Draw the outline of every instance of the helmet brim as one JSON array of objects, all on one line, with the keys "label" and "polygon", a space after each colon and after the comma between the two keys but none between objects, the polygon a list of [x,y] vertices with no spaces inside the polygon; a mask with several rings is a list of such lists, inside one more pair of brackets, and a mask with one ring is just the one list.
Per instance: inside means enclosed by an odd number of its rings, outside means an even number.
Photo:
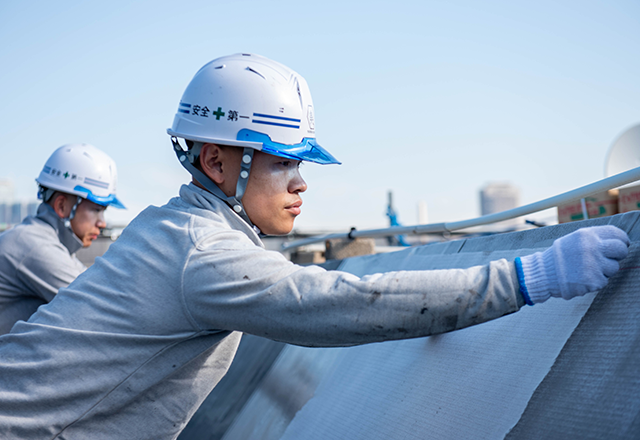
[{"label": "helmet brim", "polygon": [[82,197],[92,202],[102,206],[108,206],[120,209],[126,209],[125,205],[113,194],[106,196],[98,196],[94,195],[91,191],[84,187],[78,185],[73,189],[78,192],[83,193]]},{"label": "helmet brim", "polygon": [[306,161],[321,164],[342,164],[337,159],[326,150],[318,144],[315,138],[304,138],[300,143],[291,145],[273,142],[270,137],[266,134],[247,129],[243,129],[238,132],[237,140],[242,141],[262,144],[261,151],[273,155],[302,161]]}]

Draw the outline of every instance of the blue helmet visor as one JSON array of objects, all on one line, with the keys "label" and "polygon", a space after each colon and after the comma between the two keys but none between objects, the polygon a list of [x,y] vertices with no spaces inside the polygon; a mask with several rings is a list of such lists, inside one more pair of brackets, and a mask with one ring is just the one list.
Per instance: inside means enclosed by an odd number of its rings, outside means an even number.
[{"label": "blue helmet visor", "polygon": [[304,138],[301,143],[290,145],[273,142],[268,135],[247,129],[243,129],[238,132],[237,140],[263,143],[262,151],[269,154],[282,157],[303,161],[307,161],[322,164],[342,164],[338,160],[316,142],[316,138]]},{"label": "blue helmet visor", "polygon": [[114,193],[107,196],[97,196],[93,194],[90,190],[78,184],[74,189],[76,191],[82,192],[86,194],[85,197],[88,200],[99,205],[104,206],[112,206],[119,209],[127,209],[117,198]]}]

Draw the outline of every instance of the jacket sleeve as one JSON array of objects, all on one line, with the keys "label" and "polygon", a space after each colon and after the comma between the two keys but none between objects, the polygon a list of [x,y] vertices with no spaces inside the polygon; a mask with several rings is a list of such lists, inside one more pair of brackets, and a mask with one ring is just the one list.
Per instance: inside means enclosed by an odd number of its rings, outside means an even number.
[{"label": "jacket sleeve", "polygon": [[67,250],[61,245],[58,246],[46,245],[45,246],[35,249],[24,258],[17,267],[17,275],[31,293],[44,300],[49,303],[57,293],[60,288],[68,286],[77,276],[87,269],[75,256],[69,254]]},{"label": "jacket sleeve", "polygon": [[198,329],[236,330],[288,343],[309,346],[343,346],[432,335],[454,330],[477,324],[517,311],[525,303],[520,294],[514,263],[503,259],[467,269],[390,272],[359,277],[341,271],[326,271],[318,266],[296,266],[276,252],[266,251],[253,245],[226,249],[219,243],[214,247],[199,246],[191,255],[183,273],[182,292],[188,312]]}]

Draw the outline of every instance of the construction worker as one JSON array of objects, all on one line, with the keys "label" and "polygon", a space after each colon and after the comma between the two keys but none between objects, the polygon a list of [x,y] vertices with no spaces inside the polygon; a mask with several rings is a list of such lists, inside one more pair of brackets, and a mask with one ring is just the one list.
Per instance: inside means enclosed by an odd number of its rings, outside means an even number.
[{"label": "construction worker", "polygon": [[134,219],[103,257],[27,321],[17,323],[10,334],[0,337],[0,423],[5,438],[175,439],[208,394],[226,373],[244,332],[284,342],[312,347],[345,346],[425,336],[455,330],[499,317],[556,295],[566,299],[602,288],[627,254],[628,237],[615,227],[586,228],[556,241],[547,251],[513,261],[501,260],[468,269],[392,272],[361,277],[313,266],[300,267],[262,246],[259,234],[287,234],[301,210],[301,194],[308,188],[298,169],[301,160],[330,165],[338,161],[316,142],[312,98],[304,78],[283,65],[257,55],[239,54],[213,60],[198,71],[183,95],[170,133],[178,159],[193,176],[193,182],[181,187],[179,195],[161,207],[149,207]]},{"label": "construction worker", "polygon": [[124,207],[116,197],[116,166],[112,159],[96,147],[86,144],[68,144],[59,148],[49,157],[36,181],[39,186],[38,197],[43,201],[38,208],[36,215],[25,218],[23,222],[0,235],[0,334],[8,333],[18,320],[27,320],[41,305],[50,302],[61,287],[65,287],[86,269],[75,254],[81,247],[89,247],[105,226],[104,212],[107,206]]}]

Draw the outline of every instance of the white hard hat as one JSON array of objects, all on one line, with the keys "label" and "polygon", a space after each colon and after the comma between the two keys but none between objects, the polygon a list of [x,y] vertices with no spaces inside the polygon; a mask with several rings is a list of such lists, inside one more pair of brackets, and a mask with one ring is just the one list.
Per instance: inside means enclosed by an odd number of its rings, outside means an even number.
[{"label": "white hard hat", "polygon": [[201,68],[191,81],[183,95],[171,128],[166,131],[172,136],[193,141],[252,148],[273,155],[325,164],[336,164],[340,163],[316,142],[314,113],[311,95],[307,84],[303,77],[282,64],[254,54],[236,54],[215,59]]},{"label": "white hard hat", "polygon": [[124,209],[124,205],[116,198],[117,172],[115,162],[104,152],[90,144],[69,144],[61,146],[49,157],[36,181],[44,188],[76,195],[103,206],[111,206]]}]

